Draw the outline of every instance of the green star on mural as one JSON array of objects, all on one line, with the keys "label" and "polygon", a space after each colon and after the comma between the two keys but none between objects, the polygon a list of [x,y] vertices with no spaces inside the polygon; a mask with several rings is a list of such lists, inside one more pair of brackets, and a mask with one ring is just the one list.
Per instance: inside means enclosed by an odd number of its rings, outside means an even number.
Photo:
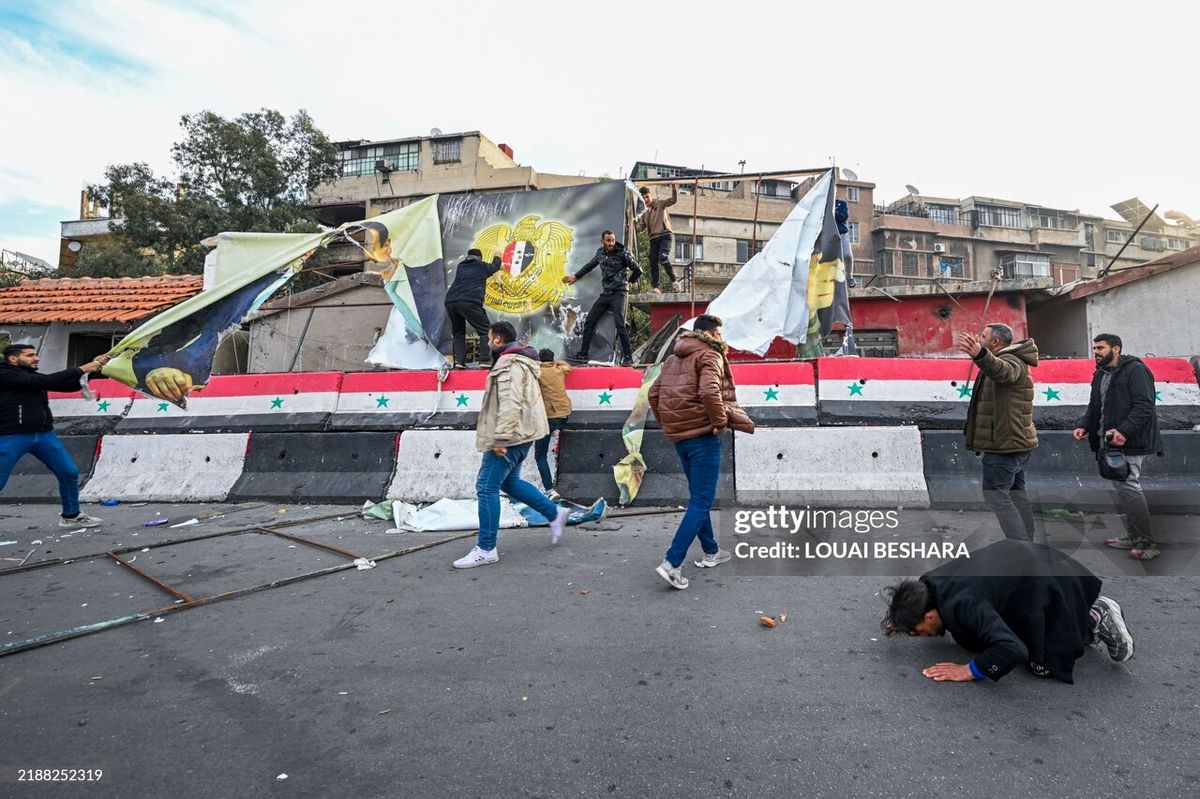
[{"label": "green star on mural", "polygon": [[271,402],[271,408],[282,408],[283,402],[283,398],[276,396]]},{"label": "green star on mural", "polygon": [[457,396],[456,399],[457,404],[456,407],[467,407],[469,399],[464,393]]},{"label": "green star on mural", "polygon": [[385,396],[381,396],[376,399],[377,404],[376,408],[387,408],[388,406],[389,398]]},{"label": "green star on mural", "polygon": [[863,396],[862,384],[857,383],[853,383],[848,385],[849,393],[850,396]]},{"label": "green star on mural", "polygon": [[764,391],[765,401],[775,400],[779,399],[778,395],[778,391],[775,387],[770,387]]},{"label": "green star on mural", "polygon": [[110,403],[106,400],[104,401],[100,401],[97,405],[97,412],[103,412],[109,410]]},{"label": "green star on mural", "polygon": [[158,412],[166,412],[168,409],[168,402],[159,402],[157,409]]},{"label": "green star on mural", "polygon": [[1054,400],[1061,400],[1060,396],[1058,391],[1048,386],[1044,392],[1047,401]]},{"label": "green star on mural", "polygon": [[611,405],[612,395],[607,391],[605,391],[600,394],[599,399],[599,404],[606,404]]},{"label": "green star on mural", "polygon": [[1156,402],[1160,402],[1162,401],[1161,392],[1156,390],[1154,393]]},{"label": "green star on mural", "polygon": [[964,398],[968,398],[972,396],[972,387],[965,383],[958,388],[958,390],[960,399]]}]

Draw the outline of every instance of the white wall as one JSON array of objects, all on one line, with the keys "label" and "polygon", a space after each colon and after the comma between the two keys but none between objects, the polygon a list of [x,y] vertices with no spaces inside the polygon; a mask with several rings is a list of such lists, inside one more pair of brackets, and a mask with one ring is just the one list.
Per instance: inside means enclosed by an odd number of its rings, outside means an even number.
[{"label": "white wall", "polygon": [[1088,340],[1101,333],[1114,333],[1122,337],[1126,354],[1142,356],[1190,356],[1200,354],[1200,262],[1170,270],[1088,297]]}]

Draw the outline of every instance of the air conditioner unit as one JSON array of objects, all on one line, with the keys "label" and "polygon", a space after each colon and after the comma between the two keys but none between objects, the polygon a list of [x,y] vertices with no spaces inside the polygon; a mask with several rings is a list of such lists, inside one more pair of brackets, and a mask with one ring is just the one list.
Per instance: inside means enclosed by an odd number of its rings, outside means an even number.
[{"label": "air conditioner unit", "polygon": [[945,253],[946,249],[945,245],[941,243],[935,243],[933,246],[933,253]]}]

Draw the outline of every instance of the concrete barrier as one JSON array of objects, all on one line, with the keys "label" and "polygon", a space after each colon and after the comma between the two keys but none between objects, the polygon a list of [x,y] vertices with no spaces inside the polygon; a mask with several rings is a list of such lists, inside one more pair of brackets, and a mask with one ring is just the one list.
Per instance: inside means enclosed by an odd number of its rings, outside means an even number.
[{"label": "concrete barrier", "polygon": [[147,435],[108,435],[101,439],[99,453],[90,479],[81,492],[81,499],[91,501],[113,498],[127,500],[179,502],[224,500],[242,473],[249,433],[208,433],[201,435],[173,434]]},{"label": "concrete barrier", "polygon": [[[48,468],[32,455],[26,455],[18,461],[0,494],[0,501],[6,502],[27,501],[59,501],[58,481]],[[90,474],[95,460],[99,437],[94,435],[81,435],[77,436],[63,435],[60,439],[78,469],[80,484],[84,483]]]},{"label": "concrete barrier", "polygon": [[[1030,499],[1036,506],[1085,510],[1112,510],[1112,483],[1099,476],[1094,455],[1085,442],[1076,442],[1069,431],[1040,431],[1039,446],[1033,452],[1026,473],[1026,489]],[[1200,513],[1200,433],[1188,431],[1163,431],[1164,449],[1162,456],[1151,456],[1146,459],[1141,481],[1152,511],[1165,513]],[[933,507],[983,508],[981,458],[965,448],[963,434],[951,431],[923,431],[922,444],[925,477]]]},{"label": "concrete barrier", "polygon": [[[483,455],[475,450],[475,431],[414,429],[405,431],[400,435],[395,473],[385,497],[415,503],[433,502],[443,498],[458,499],[471,499],[475,497],[476,479]],[[522,478],[541,488],[532,447],[523,465]],[[550,461],[551,472],[556,472],[557,466],[552,446]]]},{"label": "concrete barrier", "polygon": [[[590,430],[569,426],[562,434],[557,489],[563,496],[583,505],[603,496],[613,506],[619,501],[619,491],[613,477],[613,467],[628,454],[619,430]],[[686,478],[673,445],[659,429],[646,429],[640,453],[646,464],[647,472],[634,505],[639,506],[667,506],[686,505],[689,493]],[[722,441],[722,461],[717,493],[718,504],[728,504],[734,500],[734,456],[732,436],[726,434]]]},{"label": "concrete barrier", "polygon": [[394,472],[397,437],[395,433],[360,432],[294,433],[256,432],[251,434],[242,473],[228,495],[229,500],[260,500],[332,503],[360,503],[367,500],[378,501],[384,497]]},{"label": "concrete barrier", "polygon": [[920,432],[914,427],[857,427],[853,428],[761,428],[752,435],[735,434],[735,478],[738,505],[761,506],[774,504],[811,505],[852,508],[928,507],[929,499],[922,467]]},{"label": "concrete barrier", "polygon": [[168,402],[138,393],[125,417],[117,424],[116,431],[120,433],[173,431],[246,432],[253,430],[319,431],[325,428],[337,405],[343,374],[339,372],[229,375],[214,377],[205,388],[195,391],[189,396],[186,410]]},{"label": "concrete barrier", "polygon": [[89,389],[95,398],[91,400],[85,399],[81,392],[63,393],[49,392],[49,402],[56,432],[61,436],[78,435],[101,435],[113,431],[129,409],[136,393],[123,384],[110,379],[89,380]]}]

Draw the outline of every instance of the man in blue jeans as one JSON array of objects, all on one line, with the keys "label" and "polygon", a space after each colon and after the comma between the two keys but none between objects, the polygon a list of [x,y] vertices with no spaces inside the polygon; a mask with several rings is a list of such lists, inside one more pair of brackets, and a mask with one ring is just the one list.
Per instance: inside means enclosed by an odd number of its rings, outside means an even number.
[{"label": "man in blue jeans", "polygon": [[465,569],[495,563],[500,559],[496,548],[500,514],[500,490],[512,498],[527,505],[550,520],[551,544],[558,543],[570,511],[555,504],[533,485],[521,479],[520,470],[533,442],[547,435],[549,428],[539,385],[540,366],[537,351],[516,341],[515,329],[510,323],[501,321],[489,326],[487,342],[492,354],[493,364],[489,374],[477,424],[477,448],[483,455],[476,486],[478,504],[479,532],[476,545],[467,555],[453,562],[454,568]]},{"label": "man in blue jeans", "polygon": [[754,424],[736,401],[736,392],[727,358],[727,347],[720,334],[721,319],[710,315],[696,317],[692,330],[681,333],[649,394],[650,405],[664,433],[675,445],[689,488],[689,502],[665,559],[655,572],[674,588],[687,589],[688,581],[682,574],[682,564],[694,539],[699,537],[704,555],[696,564],[699,568],[714,567],[729,560],[731,554],[720,549],[714,534],[710,514],[716,495],[721,459],[721,437],[728,427],[746,433],[754,433]]},{"label": "man in blue jeans", "polygon": [[36,349],[29,345],[16,344],[5,347],[0,365],[0,492],[4,487],[15,465],[26,454],[32,454],[46,465],[58,480],[62,511],[59,527],[70,529],[97,527],[102,520],[80,512],[79,502],[78,469],[53,430],[53,421],[48,398],[48,391],[69,392],[78,391],[83,373],[97,373],[110,358],[101,356],[83,366],[43,375],[37,371],[39,359]]}]

